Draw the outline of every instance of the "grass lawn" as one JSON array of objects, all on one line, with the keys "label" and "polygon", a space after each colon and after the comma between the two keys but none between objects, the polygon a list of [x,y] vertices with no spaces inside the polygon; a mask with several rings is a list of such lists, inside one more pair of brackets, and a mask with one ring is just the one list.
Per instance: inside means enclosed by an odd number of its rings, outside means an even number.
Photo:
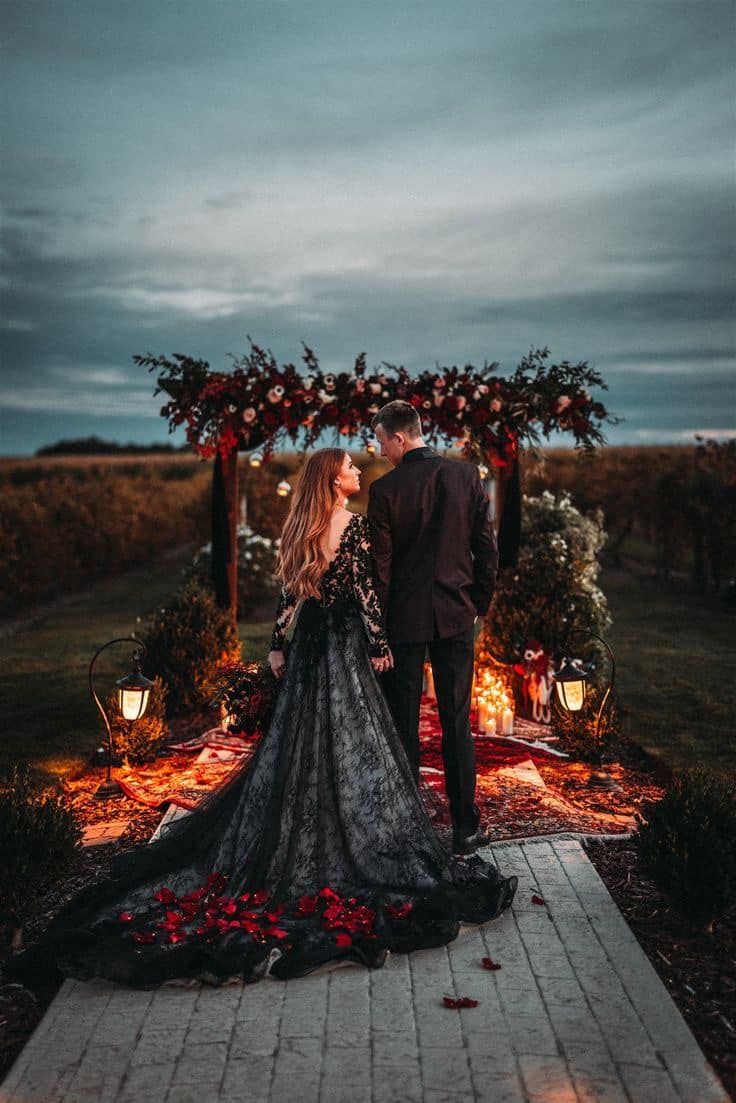
[{"label": "grass lawn", "polygon": [[733,643],[736,617],[718,598],[673,589],[669,586],[619,570],[608,569],[600,575],[601,586],[608,599],[614,623],[607,636],[616,656],[617,670],[616,681],[627,733],[641,746],[676,769],[702,763],[720,771],[736,770],[734,685],[736,681],[736,650]]},{"label": "grass lawn", "polygon": [[[736,670],[732,640],[736,618],[715,601],[668,590],[624,572],[609,570],[602,575],[602,585],[608,596],[615,624],[608,635],[617,657],[617,683],[627,731],[635,741],[676,768],[702,760],[720,769],[736,769],[732,696]],[[0,772],[17,759],[27,757],[44,773],[59,776],[79,767],[101,741],[101,722],[88,694],[87,668],[94,651],[110,638],[129,635],[154,607],[169,597],[191,553],[184,550],[149,567],[100,583],[60,605],[39,620],[3,641],[0,686],[5,733],[0,745]],[[265,606],[240,631],[245,662],[266,657],[272,626],[271,612]],[[123,643],[101,656],[96,673],[100,696],[106,695],[116,678],[127,671],[129,656]]]},{"label": "grass lawn", "polygon": [[[103,738],[102,722],[89,694],[87,671],[94,652],[104,643],[119,636],[127,636],[140,627],[136,622],[168,599],[193,555],[191,548],[162,559],[154,564],[93,585],[89,590],[64,601],[36,623],[3,640],[0,664],[0,700],[6,728],[0,744],[0,773],[16,760],[27,757],[43,774],[59,776],[79,768]],[[257,619],[241,626],[242,651],[244,662],[267,657],[275,610],[275,598],[272,611],[260,610]],[[116,679],[128,672],[131,653],[120,643],[101,655],[95,669],[95,686],[103,704]]]}]

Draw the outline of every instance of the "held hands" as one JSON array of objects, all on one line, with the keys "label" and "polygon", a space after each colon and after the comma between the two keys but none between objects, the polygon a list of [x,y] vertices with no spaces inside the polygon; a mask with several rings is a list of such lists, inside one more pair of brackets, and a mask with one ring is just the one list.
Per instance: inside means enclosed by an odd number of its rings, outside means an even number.
[{"label": "held hands", "polygon": [[282,678],[285,668],[285,655],[283,650],[269,652],[268,661],[272,672],[277,679]]},{"label": "held hands", "polygon": [[375,672],[381,674],[394,667],[394,660],[390,649],[387,656],[370,658]]}]

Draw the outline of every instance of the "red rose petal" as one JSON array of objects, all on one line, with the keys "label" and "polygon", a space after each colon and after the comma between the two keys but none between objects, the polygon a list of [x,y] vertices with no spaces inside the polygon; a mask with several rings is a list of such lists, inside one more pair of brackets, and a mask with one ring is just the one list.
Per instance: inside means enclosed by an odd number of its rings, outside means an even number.
[{"label": "red rose petal", "polygon": [[349,933],[342,932],[335,933],[335,942],[338,947],[352,946],[352,939]]},{"label": "red rose petal", "polygon": [[152,931],[138,931],[133,933],[132,937],[135,942],[142,945],[146,945],[154,943],[156,940],[156,934]]},{"label": "red rose petal", "polygon": [[531,898],[531,903],[539,905],[544,905],[545,901],[542,897],[534,893]]},{"label": "red rose petal", "polygon": [[482,965],[484,969],[489,970],[499,970],[502,966],[498,963],[494,963],[490,957],[482,957]]},{"label": "red rose petal", "polygon": [[457,997],[443,996],[443,1002],[446,1007],[454,1009],[465,1008],[472,1008],[478,1006],[478,1001],[469,997]]},{"label": "red rose petal", "polygon": [[135,919],[134,913],[128,912],[121,912],[118,917],[118,921],[122,923],[129,923]]},{"label": "red rose petal", "polygon": [[385,910],[391,918],[399,920],[406,918],[411,911],[413,906],[412,902],[409,901],[396,905],[389,904],[385,905]]},{"label": "red rose petal", "polygon": [[154,895],[155,900],[161,903],[168,904],[174,904],[178,902],[178,899],[176,895],[170,888],[164,887],[156,892]]}]

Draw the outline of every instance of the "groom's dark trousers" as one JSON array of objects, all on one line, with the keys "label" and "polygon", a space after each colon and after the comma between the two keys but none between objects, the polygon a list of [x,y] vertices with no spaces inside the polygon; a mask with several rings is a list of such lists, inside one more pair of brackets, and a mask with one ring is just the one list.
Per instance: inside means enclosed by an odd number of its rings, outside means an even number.
[{"label": "groom's dark trousers", "polygon": [[498,560],[496,540],[477,468],[472,464],[442,458],[430,447],[420,447],[406,453],[400,465],[371,485],[367,515],[371,524],[376,589],[385,614],[386,630],[396,665],[384,678],[384,686],[391,711],[417,783],[419,779],[419,717],[425,653],[429,651],[442,730],[442,749],[446,790],[454,829],[460,834],[472,835],[478,827],[479,814],[475,799],[476,776],[474,747],[469,720],[474,660],[474,619],[487,611],[494,591]]}]

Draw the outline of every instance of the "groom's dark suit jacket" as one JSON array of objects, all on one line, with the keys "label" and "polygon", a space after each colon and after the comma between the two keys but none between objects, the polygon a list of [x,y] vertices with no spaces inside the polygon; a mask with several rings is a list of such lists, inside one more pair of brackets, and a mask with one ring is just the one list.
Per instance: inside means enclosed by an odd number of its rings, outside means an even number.
[{"label": "groom's dark suit jacket", "polygon": [[370,486],[368,507],[375,572],[375,586],[384,612],[389,642],[422,642],[454,635],[472,627],[476,616],[485,614],[493,595],[498,565],[497,541],[489,516],[489,507],[476,465],[442,458],[429,446],[408,451],[400,464]]}]

